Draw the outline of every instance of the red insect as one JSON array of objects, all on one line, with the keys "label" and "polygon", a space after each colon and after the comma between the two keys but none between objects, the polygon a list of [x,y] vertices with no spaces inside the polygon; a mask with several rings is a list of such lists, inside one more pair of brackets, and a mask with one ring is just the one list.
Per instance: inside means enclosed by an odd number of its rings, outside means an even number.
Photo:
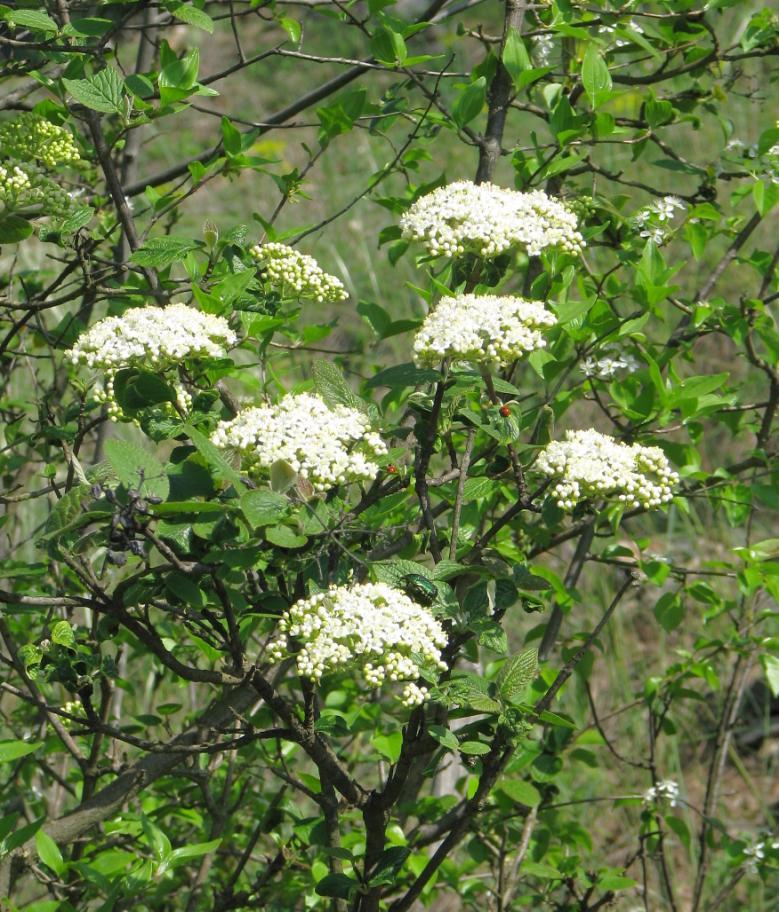
[{"label": "red insect", "polygon": [[503,405],[500,409],[500,413],[504,418],[508,418],[511,414],[511,410],[507,405]]}]

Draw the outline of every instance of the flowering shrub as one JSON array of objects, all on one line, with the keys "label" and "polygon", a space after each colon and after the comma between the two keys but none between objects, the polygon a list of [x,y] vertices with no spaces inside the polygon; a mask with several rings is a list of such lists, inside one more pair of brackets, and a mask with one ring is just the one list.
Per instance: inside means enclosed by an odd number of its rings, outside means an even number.
[{"label": "flowering shrub", "polygon": [[0,908],[5,912],[303,912],[636,912],[771,912],[779,906],[779,851],[773,809],[779,688],[777,493],[779,129],[769,101],[779,55],[779,18],[758,2],[457,3],[218,2],[211,0],[10,3],[0,5],[0,373],[0,665]]}]

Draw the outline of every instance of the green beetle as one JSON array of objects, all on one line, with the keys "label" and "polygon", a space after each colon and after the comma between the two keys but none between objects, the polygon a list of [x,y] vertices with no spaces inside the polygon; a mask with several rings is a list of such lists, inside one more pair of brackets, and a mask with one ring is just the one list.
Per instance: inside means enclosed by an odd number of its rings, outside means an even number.
[{"label": "green beetle", "polygon": [[413,599],[423,605],[428,606],[435,602],[438,597],[438,590],[435,584],[429,579],[421,574],[412,573],[404,576],[402,579],[404,591]]}]

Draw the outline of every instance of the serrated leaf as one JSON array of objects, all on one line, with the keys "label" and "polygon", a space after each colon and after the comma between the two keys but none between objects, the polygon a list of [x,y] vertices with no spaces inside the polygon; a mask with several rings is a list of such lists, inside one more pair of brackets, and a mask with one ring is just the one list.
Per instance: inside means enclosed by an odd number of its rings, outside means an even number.
[{"label": "serrated leaf", "polygon": [[328,406],[334,407],[340,405],[366,412],[366,403],[352,391],[345,379],[342,371],[334,363],[323,360],[318,360],[313,363],[312,373],[316,391]]},{"label": "serrated leaf", "polygon": [[282,495],[265,489],[247,491],[240,499],[241,508],[249,524],[255,529],[265,526],[277,524],[288,513],[290,506],[289,500]]},{"label": "serrated leaf", "polygon": [[74,99],[92,110],[104,113],[123,113],[123,80],[113,67],[107,67],[96,74],[87,78],[74,80],[63,78],[62,82],[69,93]]},{"label": "serrated leaf", "polygon": [[199,453],[211,467],[214,471],[215,477],[231,483],[237,492],[242,493],[246,491],[246,486],[242,481],[238,472],[232,467],[219,448],[214,445],[207,437],[195,428],[186,424],[183,429],[192,441]]},{"label": "serrated leaf", "polygon": [[506,660],[495,680],[501,697],[506,700],[510,699],[529,685],[536,677],[538,666],[537,651],[534,647]]},{"label": "serrated leaf", "polygon": [[43,11],[28,9],[4,9],[0,15],[1,18],[18,27],[28,28],[33,30],[47,32],[57,32],[59,27],[55,21]]},{"label": "serrated leaf", "polygon": [[75,643],[75,636],[72,625],[66,619],[55,622],[51,629],[51,641],[56,644],[69,648],[73,647]]},{"label": "serrated leaf", "polygon": [[210,34],[214,32],[214,20],[205,12],[191,5],[182,2],[178,2],[168,6],[168,8],[175,18],[204,30]]},{"label": "serrated leaf", "polygon": [[190,239],[171,237],[158,237],[148,239],[143,246],[133,252],[130,258],[131,262],[141,266],[162,269],[180,261],[187,253],[202,246],[200,242]]},{"label": "serrated leaf", "polygon": [[106,457],[119,481],[127,487],[138,490],[143,495],[149,495],[166,499],[168,495],[170,485],[163,465],[150,453],[135,444],[120,439],[111,439],[106,444],[105,449]]}]

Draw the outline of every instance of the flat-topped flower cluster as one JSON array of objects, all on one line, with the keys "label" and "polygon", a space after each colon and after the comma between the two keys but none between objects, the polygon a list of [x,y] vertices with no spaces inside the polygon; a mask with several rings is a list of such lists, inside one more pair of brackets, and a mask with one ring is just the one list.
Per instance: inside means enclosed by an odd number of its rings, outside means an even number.
[{"label": "flat-topped flower cluster", "polygon": [[320,303],[341,301],[349,297],[342,282],[336,277],[325,272],[313,257],[302,253],[287,245],[276,242],[253,246],[250,252],[264,272],[267,279],[273,286],[279,287],[284,291],[293,291],[297,297],[312,299]]},{"label": "flat-topped flower cluster", "polygon": [[247,408],[232,419],[220,422],[212,437],[212,442],[221,448],[233,448],[238,451],[248,472],[259,475],[281,459],[289,464],[294,472],[311,483],[315,491],[326,491],[339,484],[372,480],[380,469],[374,458],[386,453],[386,446],[379,436],[371,431],[368,418],[358,410],[342,405],[331,408],[317,395],[303,393],[285,396],[277,404]]},{"label": "flat-topped flower cluster", "polygon": [[526,354],[546,346],[546,341],[542,331],[554,325],[557,318],[538,301],[525,300],[519,297],[466,294],[442,298],[433,311],[428,314],[415,338],[414,349],[416,363],[435,363],[444,358],[497,365],[507,365]]},{"label": "flat-topped flower cluster", "polygon": [[499,187],[490,183],[474,184],[468,181],[458,181],[437,189],[417,200],[400,219],[402,237],[423,242],[431,254],[459,257],[468,252],[490,259],[516,248],[525,249],[529,255],[536,255],[551,247],[558,247],[571,253],[579,253],[584,243],[578,230],[576,217],[563,203],[539,190],[524,193]]},{"label": "flat-topped flower cluster", "polygon": [[561,509],[571,510],[583,499],[614,495],[628,508],[656,508],[672,499],[674,486],[678,481],[678,476],[670,467],[667,459],[661,448],[622,443],[593,429],[566,432],[566,440],[549,443],[540,454],[536,466],[540,471],[556,480],[552,488],[552,493]]},{"label": "flat-topped flower cluster", "polygon": [[336,586],[293,604],[279,622],[280,635],[269,645],[269,656],[276,661],[294,653],[298,674],[317,682],[326,674],[347,670],[358,672],[369,687],[379,687],[387,681],[403,683],[402,702],[409,707],[424,702],[428,689],[416,684],[422,666],[445,669],[440,653],[447,642],[446,632],[431,612],[401,592],[384,583],[365,583],[348,586]]},{"label": "flat-topped flower cluster", "polygon": [[199,311],[180,302],[163,307],[152,305],[127,310],[120,316],[112,316],[102,319],[82,334],[67,355],[72,362],[112,373],[127,367],[144,367],[155,370],[165,369],[190,359],[223,357],[229,347],[235,344],[237,337],[224,318]]},{"label": "flat-topped flower cluster", "polygon": [[79,150],[71,133],[66,129],[50,122],[35,112],[25,112],[11,120],[0,123],[0,154],[4,158],[14,159],[21,163],[37,162],[49,169],[62,164],[71,164],[80,160]]}]

